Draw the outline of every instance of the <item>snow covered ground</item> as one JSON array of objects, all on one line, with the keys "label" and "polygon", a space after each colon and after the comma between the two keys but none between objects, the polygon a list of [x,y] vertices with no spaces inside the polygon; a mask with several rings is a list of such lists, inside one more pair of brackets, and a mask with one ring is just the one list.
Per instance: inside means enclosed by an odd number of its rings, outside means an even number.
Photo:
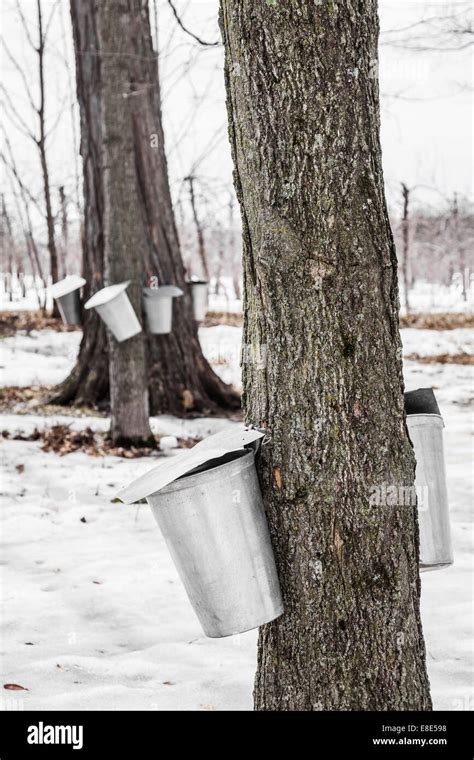
[{"label": "snow covered ground", "polygon": [[[178,709],[183,710],[250,709],[255,657],[256,631],[221,640],[204,638],[147,505],[126,506],[113,501],[118,488],[154,466],[152,459],[93,458],[79,452],[63,456],[41,451],[41,442],[2,441],[2,566],[3,586],[2,683],[16,683],[28,691],[3,691],[1,703],[5,709]],[[470,689],[472,596],[472,480],[470,475],[472,430],[468,404],[472,399],[472,367],[462,365],[420,364],[408,360],[405,367],[407,389],[434,386],[446,422],[445,439],[455,561],[450,569],[422,574],[422,610],[434,704],[437,709],[472,709],[474,702]],[[53,384],[62,379],[73,365],[81,333],[56,333],[46,330],[1,340],[1,385]],[[456,354],[472,348],[474,330],[439,331],[402,330],[405,354]],[[200,336],[205,351],[223,378],[238,383],[239,328],[223,326],[201,329]],[[0,430],[28,432],[60,422],[105,431],[109,422],[102,417],[38,416],[32,407],[29,414],[0,414]],[[233,423],[223,420],[183,421],[164,415],[152,419],[153,432],[170,436],[204,436]],[[171,450],[165,456],[180,455]]]}]

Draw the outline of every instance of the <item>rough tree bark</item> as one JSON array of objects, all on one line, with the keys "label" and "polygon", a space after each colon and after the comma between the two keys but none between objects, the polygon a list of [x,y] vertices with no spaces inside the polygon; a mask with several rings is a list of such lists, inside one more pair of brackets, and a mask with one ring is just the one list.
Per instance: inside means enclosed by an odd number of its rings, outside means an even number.
[{"label": "rough tree bark", "polygon": [[[157,56],[153,49],[146,0],[129,0],[130,17],[129,42],[131,53],[128,57],[130,97],[128,101],[132,109],[135,139],[135,159],[142,223],[146,231],[147,243],[143,252],[143,272],[147,280],[157,275],[160,284],[174,283],[186,291],[185,272],[182,262],[169,188],[162,124]],[[204,357],[199,343],[196,324],[193,320],[190,293],[174,302],[173,334],[147,337],[150,413],[215,413],[240,407],[240,399],[234,390],[222,382],[212,370]],[[95,279],[93,291],[101,287],[103,275],[103,177],[100,155],[102,137],[97,113],[100,109],[101,93],[100,59],[97,35],[97,3],[92,0],[70,0],[76,58],[76,75],[81,116],[81,150],[84,166],[85,248],[85,278],[93,272]],[[71,374],[50,398],[57,403],[78,403],[92,405],[108,402],[108,387],[103,329],[97,334],[97,318],[86,318],[83,339],[77,365]]]},{"label": "rough tree bark", "polygon": [[162,123],[160,88],[157,56],[153,49],[149,20],[147,0],[136,1],[131,33],[134,53],[130,60],[132,86],[137,95],[132,101],[135,107],[136,159],[144,220],[148,233],[149,245],[145,255],[144,269],[148,277],[157,275],[160,284],[173,283],[187,292],[184,297],[176,299],[174,303],[173,329],[170,335],[150,337],[148,341],[150,404],[152,412],[191,413],[215,413],[240,408],[240,397],[231,387],[222,382],[212,370],[203,355],[197,334],[197,325],[193,318],[191,294],[187,289],[170,193]]},{"label": "rough tree bark", "polygon": [[243,220],[245,306],[244,339],[244,407],[247,421],[268,429],[272,442],[261,450],[259,471],[286,608],[282,617],[260,629],[254,699],[257,710],[430,709],[430,698],[419,609],[418,530],[414,507],[376,505],[372,496],[383,483],[414,487],[414,457],[405,426],[398,310],[397,261],[385,203],[379,139],[379,101],[377,71],[378,18],[375,0],[335,2],[221,0],[221,25],[226,51],[225,67],[231,144],[234,157],[236,186]]},{"label": "rough tree bark", "polygon": [[[76,86],[80,114],[81,152],[83,167],[84,220],[83,229],[83,273],[86,283],[84,290],[85,300],[104,286],[104,200],[101,153],[102,147],[100,80],[100,59],[98,53],[98,35],[95,3],[71,0],[70,8],[76,61]],[[95,310],[91,309],[83,312],[83,336],[77,362],[70,375],[54,392],[51,398],[55,403],[64,404],[74,401],[79,406],[102,406],[108,399],[108,363],[106,330]]]},{"label": "rough tree bark", "polygon": [[[135,94],[129,80],[129,58],[132,52],[129,43],[132,19],[128,0],[102,0],[98,5],[99,48],[101,56],[101,84],[102,157],[104,200],[104,248],[105,280],[109,284],[130,280],[127,293],[135,312],[143,323],[142,304],[142,257],[147,245],[146,231],[142,223],[138,181],[135,164],[135,158],[132,98]],[[121,343],[108,331],[110,404],[111,408],[111,439],[117,443],[143,443],[152,438],[149,422],[149,408],[145,351],[145,336],[143,332]]]}]

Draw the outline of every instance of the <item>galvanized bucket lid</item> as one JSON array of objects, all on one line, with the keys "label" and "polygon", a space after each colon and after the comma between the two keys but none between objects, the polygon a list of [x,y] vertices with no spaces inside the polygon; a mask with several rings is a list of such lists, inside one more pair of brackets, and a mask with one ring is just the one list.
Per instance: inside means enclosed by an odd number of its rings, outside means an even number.
[{"label": "galvanized bucket lid", "polygon": [[143,288],[143,294],[147,297],[169,298],[178,297],[182,296],[184,294],[182,290],[176,286],[172,285],[164,285],[157,288]]},{"label": "galvanized bucket lid", "polygon": [[98,291],[84,304],[84,308],[87,309],[95,308],[103,305],[113,300],[126,290],[131,281],[131,280],[108,286]]},{"label": "galvanized bucket lid", "polygon": [[70,275],[65,278],[55,283],[51,287],[51,293],[53,298],[56,299],[60,298],[82,287],[86,284],[86,280],[78,275]]},{"label": "galvanized bucket lid", "polygon": [[236,451],[264,437],[264,432],[256,429],[234,426],[206,438],[191,449],[183,451],[180,455],[165,459],[160,464],[125,487],[118,492],[117,498],[126,503],[131,504],[155,493],[192,470],[212,460],[220,458],[230,452]]},{"label": "galvanized bucket lid", "polygon": [[440,415],[440,411],[434,392],[432,388],[420,388],[420,389],[409,391],[404,394],[405,406],[406,415],[423,414],[431,414]]}]

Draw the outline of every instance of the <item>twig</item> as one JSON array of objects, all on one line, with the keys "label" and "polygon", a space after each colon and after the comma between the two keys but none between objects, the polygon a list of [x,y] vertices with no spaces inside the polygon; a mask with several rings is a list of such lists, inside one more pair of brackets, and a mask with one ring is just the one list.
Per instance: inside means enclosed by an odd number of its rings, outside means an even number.
[{"label": "twig", "polygon": [[203,46],[217,46],[223,44],[219,41],[213,42],[206,42],[187,28],[184,25],[172,1],[173,0],[167,0],[168,3],[178,24],[183,31],[190,36],[196,41]]}]

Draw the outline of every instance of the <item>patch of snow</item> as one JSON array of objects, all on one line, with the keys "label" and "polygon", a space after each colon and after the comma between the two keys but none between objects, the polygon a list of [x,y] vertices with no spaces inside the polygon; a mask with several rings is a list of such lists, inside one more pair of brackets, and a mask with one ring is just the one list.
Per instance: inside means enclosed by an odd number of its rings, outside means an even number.
[{"label": "patch of snow", "polygon": [[208,310],[213,311],[237,312],[242,312],[242,304],[241,300],[236,298],[234,288],[232,282],[232,278],[228,277],[224,277],[220,279],[221,291],[219,294],[215,293],[216,284],[214,280],[211,280],[209,297]]},{"label": "patch of snow", "polygon": [[236,387],[240,387],[241,383],[241,374],[239,365],[242,334],[242,328],[225,325],[217,325],[217,326],[206,328],[200,328],[199,333],[199,337],[203,352],[216,374],[225,382],[232,384]]},{"label": "patch of snow", "polygon": [[[33,385],[53,385],[65,379],[74,365],[81,338],[81,332],[57,332],[50,330],[32,331],[29,336],[23,331],[0,341],[0,385],[28,386]],[[241,350],[242,328],[224,325],[199,329],[199,335],[203,351],[216,373],[225,381],[237,387],[241,386],[240,354]],[[404,328],[401,332],[405,356],[416,352],[421,356],[444,354],[473,353],[474,343],[474,330],[465,328],[441,331],[410,328]],[[452,365],[417,365],[419,372],[430,375],[433,383],[440,373],[472,376],[472,368],[456,365],[453,371]]]},{"label": "patch of snow", "polygon": [[24,331],[19,331],[13,336],[3,338],[0,342],[0,382],[2,386],[14,386],[23,387],[41,385],[54,385],[63,381],[72,369],[75,363],[82,335],[82,331],[66,332],[58,332],[48,329],[39,331],[35,330],[28,334]]},{"label": "patch of snow", "polygon": [[251,682],[255,666],[255,632],[220,640],[206,639],[187,599],[161,535],[146,504],[129,506],[113,502],[117,489],[150,468],[150,460],[94,459],[78,452],[61,458],[41,451],[40,444],[8,441],[2,443],[4,476],[2,486],[5,505],[2,522],[3,644],[8,653],[3,662],[3,683],[16,682],[30,691],[2,693],[0,701],[5,709],[107,709],[180,710],[251,709]]},{"label": "patch of snow", "polygon": [[405,328],[401,330],[404,355],[416,353],[420,356],[425,356],[446,354],[451,355],[465,353],[473,355],[474,351],[474,330],[469,328],[461,328],[450,330],[436,330],[409,328]]},{"label": "patch of snow", "polygon": [[[1,698],[6,709],[193,709],[250,709],[253,676],[256,663],[256,631],[225,639],[205,639],[170,558],[163,539],[146,505],[125,506],[113,501],[117,490],[155,465],[150,459],[93,458],[78,452],[61,457],[41,451],[41,442],[2,441],[3,482],[2,567],[4,595],[3,636],[5,656],[3,682],[20,683],[29,692],[4,692]],[[435,709],[472,709],[473,699],[469,684],[472,607],[472,520],[473,484],[470,476],[472,428],[467,406],[472,399],[472,368],[464,365],[425,365],[406,360],[404,370],[407,390],[433,385],[445,420],[445,448],[455,562],[450,569],[422,574],[422,616]],[[34,376],[38,385],[51,382],[51,365],[61,359],[64,375],[72,365],[81,334],[44,331],[32,337],[21,335],[2,341],[8,361],[9,385]],[[223,326],[199,330],[206,355],[220,362],[214,366],[236,380],[241,329]],[[406,353],[459,353],[459,346],[469,348],[473,331],[402,330]],[[1,414],[0,429],[28,432],[56,424],[106,431],[109,423],[107,418]],[[164,437],[204,437],[235,423],[225,419],[183,420],[166,415],[151,418],[152,431]],[[164,456],[180,456],[181,451],[170,447]]]},{"label": "patch of snow", "polygon": [[[464,300],[462,294],[462,286],[460,273],[457,273],[452,284],[449,286],[418,280],[410,290],[409,295],[410,308],[413,313],[431,312],[471,312],[474,294],[474,281],[472,277],[470,282],[467,286],[467,300]],[[404,304],[403,288],[400,282],[400,302],[402,305],[401,312],[404,313],[403,302]]]}]

